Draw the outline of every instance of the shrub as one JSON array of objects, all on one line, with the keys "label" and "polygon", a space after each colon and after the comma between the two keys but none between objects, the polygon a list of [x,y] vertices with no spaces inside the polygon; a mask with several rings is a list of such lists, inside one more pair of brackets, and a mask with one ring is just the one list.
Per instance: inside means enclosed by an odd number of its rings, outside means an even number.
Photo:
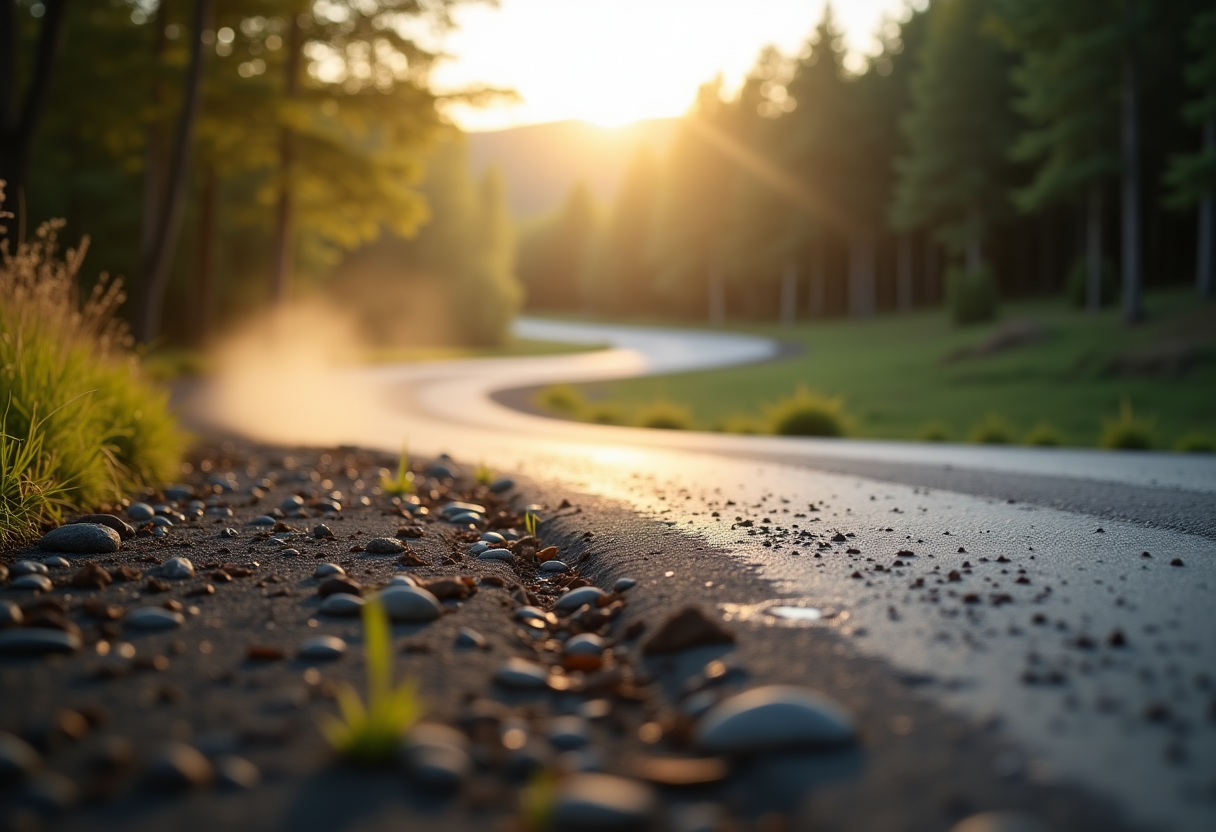
[{"label": "shrub", "polygon": [[950,440],[950,430],[948,426],[939,420],[935,420],[929,422],[922,426],[918,432],[917,437],[920,441],[933,442],[945,442]]},{"label": "shrub", "polygon": [[570,418],[578,418],[586,409],[586,402],[581,392],[571,385],[565,384],[547,386],[537,394],[536,401],[540,407]]},{"label": "shrub", "polygon": [[1196,431],[1192,431],[1181,437],[1175,445],[1177,451],[1192,453],[1211,453],[1216,452],[1216,442],[1210,434]]},{"label": "shrub", "polygon": [[1151,449],[1153,445],[1153,420],[1143,419],[1134,415],[1130,402],[1126,398],[1121,401],[1119,417],[1113,420],[1104,420],[1100,440],[1100,446],[1107,449],[1146,450]]},{"label": "shrub", "polygon": [[590,407],[585,416],[586,420],[592,423],[606,425],[619,425],[624,424],[625,420],[623,410],[618,406],[611,404],[604,403],[595,405]]},{"label": "shrub", "polygon": [[825,398],[810,392],[805,386],[800,385],[793,396],[765,407],[771,432],[778,435],[799,436],[838,437],[847,433],[846,418],[843,411],[843,400],[839,398]]},{"label": "shrub", "polygon": [[[143,376],[124,323],[114,314],[124,299],[119,282],[103,276],[82,304],[76,284],[88,241],[60,256],[57,237],[62,221],[41,225],[30,242],[19,242],[13,250],[8,239],[0,243],[0,406],[5,413],[4,430],[9,442],[37,449],[37,461],[28,463],[27,470],[38,471],[45,488],[61,488],[73,507],[92,507],[118,499],[124,490],[144,487],[169,478],[176,472],[185,439],[168,412],[168,392],[156,388]],[[56,519],[66,503],[49,503],[36,527]],[[21,476],[6,468],[3,477],[12,480]],[[22,452],[14,445],[8,458],[18,459]]]},{"label": "shrub", "polygon": [[1012,442],[1013,431],[1001,417],[995,414],[989,414],[973,427],[969,435],[969,440],[974,443],[981,444],[1008,444]]},{"label": "shrub", "polygon": [[745,416],[731,416],[724,420],[718,427],[719,432],[742,435],[756,435],[765,433],[765,425],[760,421],[754,418]]},{"label": "shrub", "polygon": [[681,430],[691,429],[692,423],[692,417],[688,408],[665,400],[658,400],[646,406],[639,411],[636,421],[639,426],[654,429]]},{"label": "shrub", "polygon": [[1045,447],[1056,447],[1063,444],[1062,436],[1058,430],[1049,423],[1041,421],[1032,428],[1023,439],[1023,444],[1030,446]]},{"label": "shrub", "polygon": [[971,274],[958,267],[949,268],[945,278],[946,290],[946,304],[952,320],[956,325],[968,325],[990,321],[995,317],[998,303],[998,291],[994,275],[990,267],[986,266]]},{"label": "shrub", "polygon": [[11,436],[7,431],[8,415],[7,410],[0,420],[0,545],[18,543],[36,536],[42,523],[49,518],[55,518],[70,505],[67,497],[68,485],[55,480],[50,473],[54,466],[54,457],[43,448],[44,436],[40,421],[35,419],[24,441]]}]

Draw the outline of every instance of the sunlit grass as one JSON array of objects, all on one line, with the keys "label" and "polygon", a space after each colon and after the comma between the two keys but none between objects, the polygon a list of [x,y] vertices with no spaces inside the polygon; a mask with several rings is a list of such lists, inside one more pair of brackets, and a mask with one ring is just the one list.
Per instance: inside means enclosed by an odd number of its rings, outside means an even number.
[{"label": "sunlit grass", "polygon": [[528,535],[533,537],[537,536],[539,527],[541,523],[539,516],[534,511],[526,511],[524,517],[525,530]]},{"label": "sunlit grass", "polygon": [[968,438],[970,442],[978,444],[1003,445],[1012,443],[1014,431],[1005,419],[996,413],[988,413],[981,421],[974,425],[969,434]]},{"label": "sunlit grass", "polygon": [[474,472],[474,478],[480,485],[488,486],[494,481],[494,471],[483,462],[485,461],[480,461],[477,465]]},{"label": "sunlit grass", "polygon": [[799,385],[792,397],[785,398],[765,407],[770,432],[778,435],[797,436],[837,437],[845,435],[847,427],[843,401],[840,397],[828,398],[813,393],[804,385]]},{"label": "sunlit grass", "polygon": [[383,492],[392,496],[404,496],[410,494],[415,490],[414,475],[409,468],[409,459],[408,442],[403,440],[402,449],[400,453],[397,469],[394,476],[380,476],[380,487]]},{"label": "sunlit grass", "polygon": [[35,417],[24,440],[8,434],[8,408],[0,420],[0,546],[19,543],[37,536],[42,523],[59,519],[63,511],[70,507],[70,484],[56,479],[51,473],[56,467],[55,453],[44,448],[44,435],[41,421]]},{"label": "sunlit grass", "polygon": [[1101,447],[1111,449],[1136,450],[1148,450],[1154,446],[1154,421],[1136,416],[1129,400],[1125,398],[1120,401],[1119,417],[1109,420],[1104,420],[1100,443]]},{"label": "sunlit grass", "polygon": [[333,749],[344,758],[360,763],[381,764],[392,760],[401,739],[422,715],[423,707],[417,693],[417,681],[408,678],[399,685],[393,683],[393,659],[390,626],[386,612],[378,599],[372,598],[363,606],[362,613],[367,671],[368,699],[366,706],[352,686],[344,683],[337,688],[336,695],[340,716],[323,715],[321,729]]}]

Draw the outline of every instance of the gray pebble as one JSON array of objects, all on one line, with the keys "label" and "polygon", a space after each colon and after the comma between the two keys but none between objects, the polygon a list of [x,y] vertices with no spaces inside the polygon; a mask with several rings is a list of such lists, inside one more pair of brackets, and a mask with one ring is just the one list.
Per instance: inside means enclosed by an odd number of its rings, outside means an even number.
[{"label": "gray pebble", "polygon": [[822,694],[794,686],[774,685],[754,689],[728,698],[708,711],[697,726],[696,744],[709,753],[747,754],[786,748],[840,745],[852,741],[855,733],[852,718],[843,707]]},{"label": "gray pebble", "polygon": [[194,496],[193,488],[187,485],[181,484],[176,484],[165,487],[164,492],[165,498],[177,502],[181,502],[191,500]]},{"label": "gray pebble", "polygon": [[290,512],[304,507],[305,503],[304,499],[297,495],[292,495],[283,499],[279,505],[279,509],[284,512]]},{"label": "gray pebble", "polygon": [[215,760],[216,783],[221,787],[233,790],[249,790],[259,785],[261,778],[260,771],[257,766],[245,758],[233,755],[227,755]]},{"label": "gray pebble", "polygon": [[619,579],[614,583],[613,590],[615,592],[623,592],[633,588],[636,584],[635,579],[624,577]]},{"label": "gray pebble", "polygon": [[292,548],[283,548],[280,553],[281,556],[290,557],[298,557],[300,554],[299,550]]},{"label": "gray pebble", "polygon": [[24,622],[24,615],[18,605],[11,601],[4,599],[0,601],[0,628],[11,626],[17,626]]},{"label": "gray pebble", "polygon": [[556,618],[552,613],[548,613],[534,606],[528,605],[519,607],[515,611],[514,616],[521,621],[538,621],[547,624],[552,624],[556,623]]},{"label": "gray pebble", "polygon": [[184,615],[161,607],[148,606],[137,609],[127,615],[124,620],[125,625],[136,629],[147,630],[159,630],[170,629],[182,626],[185,622]]},{"label": "gray pebble", "polygon": [[70,563],[64,558],[57,555],[42,558],[42,563],[49,568],[62,568],[69,567]]},{"label": "gray pebble", "polygon": [[48,627],[26,627],[18,629],[11,629],[0,632],[0,655],[37,655],[49,653],[68,653],[78,651],[82,645],[79,635]]},{"label": "gray pebble", "polygon": [[361,597],[346,593],[339,592],[327,596],[320,605],[319,612],[326,615],[341,616],[353,616],[359,614],[365,602]]},{"label": "gray pebble", "polygon": [[563,654],[570,656],[601,656],[606,646],[601,636],[590,633],[584,633],[572,637],[563,644]]},{"label": "gray pebble", "polygon": [[422,588],[397,585],[386,588],[378,595],[390,620],[398,622],[423,622],[437,619],[442,615],[443,609],[438,600],[432,593]]},{"label": "gray pebble", "polygon": [[128,507],[126,512],[131,519],[141,524],[150,521],[155,514],[154,509],[150,505],[141,502],[137,502],[132,504]]},{"label": "gray pebble", "polygon": [[455,642],[457,647],[470,648],[477,648],[484,649],[487,645],[485,637],[475,630],[468,628],[461,628],[458,632]]},{"label": "gray pebble", "polygon": [[475,525],[483,522],[484,518],[482,515],[471,513],[458,513],[444,518],[447,522],[458,525]]},{"label": "gray pebble", "polygon": [[184,579],[194,576],[195,572],[192,562],[188,559],[183,557],[173,557],[149,571],[149,575],[160,578],[171,579]]},{"label": "gray pebble", "polygon": [[317,539],[332,539],[334,535],[331,529],[326,524],[317,524],[312,531],[313,537]]},{"label": "gray pebble", "polygon": [[483,551],[478,555],[478,559],[485,561],[514,562],[514,556],[508,549],[487,549]]},{"label": "gray pebble", "polygon": [[509,478],[499,478],[492,483],[489,488],[492,493],[502,493],[514,487],[514,481]]},{"label": "gray pebble", "polygon": [[328,577],[334,575],[346,575],[345,570],[340,566],[336,564],[325,562],[317,566],[314,572],[314,577]]},{"label": "gray pebble", "polygon": [[540,571],[545,573],[556,574],[568,572],[570,567],[563,562],[556,560],[549,560],[540,565]]},{"label": "gray pebble", "polygon": [[555,609],[564,612],[571,612],[586,604],[596,605],[600,598],[606,597],[606,593],[596,587],[588,586],[578,588],[567,592],[558,598],[555,604]]},{"label": "gray pebble", "polygon": [[50,592],[53,588],[53,584],[49,578],[45,575],[39,574],[26,574],[18,577],[10,582],[9,587],[13,589],[30,590],[37,592]]},{"label": "gray pebble", "polygon": [[133,527],[116,516],[108,514],[91,514],[78,517],[69,522],[73,524],[80,523],[97,524],[106,526],[119,534],[122,539],[126,540],[135,537],[136,531]]},{"label": "gray pebble", "polygon": [[46,565],[37,561],[29,560],[20,560],[13,564],[11,568],[11,575],[16,576],[35,574],[46,575],[48,572]]},{"label": "gray pebble", "polygon": [[543,665],[515,657],[511,657],[497,671],[493,680],[504,687],[523,689],[537,689],[545,687],[547,683],[548,671]]},{"label": "gray pebble", "polygon": [[401,745],[400,758],[412,781],[433,789],[449,790],[459,786],[473,766],[466,750],[467,740],[460,732],[443,725],[422,724],[414,727]]},{"label": "gray pebble", "polygon": [[169,743],[149,760],[145,775],[149,785],[160,788],[181,789],[202,787],[210,783],[214,775],[213,767],[206,757],[193,747],[182,743]]},{"label": "gray pebble", "polygon": [[6,732],[0,732],[0,784],[5,784],[17,781],[27,776],[41,767],[41,758],[38,752],[26,742],[18,737]]},{"label": "gray pebble", "polygon": [[157,515],[149,522],[156,528],[166,528],[164,529],[172,528],[174,524],[170,518],[162,515]]},{"label": "gray pebble", "polygon": [[552,746],[559,751],[566,751],[581,748],[590,741],[589,727],[585,720],[578,716],[569,715],[555,717],[550,720],[546,732],[546,737]]},{"label": "gray pebble", "polygon": [[389,586],[418,586],[417,582],[409,575],[404,573],[400,573],[392,576],[389,581]]},{"label": "gray pebble", "polygon": [[552,808],[553,826],[559,830],[594,829],[599,830],[632,829],[649,821],[656,810],[657,802],[653,789],[641,783],[612,775],[594,773],[578,773],[565,778],[558,784],[558,792]]},{"label": "gray pebble", "polygon": [[219,537],[221,538],[230,539],[238,537],[239,534],[236,529],[230,528],[232,527],[228,527],[220,532]]},{"label": "gray pebble", "polygon": [[406,549],[401,543],[396,540],[391,538],[380,537],[369,540],[365,545],[365,550],[368,554],[383,555],[394,555],[403,553]]},{"label": "gray pebble", "polygon": [[249,525],[258,526],[274,526],[277,521],[275,517],[268,515],[260,515],[250,521]]},{"label": "gray pebble", "polygon": [[345,641],[340,638],[329,635],[323,635],[306,639],[301,645],[298,652],[298,658],[312,660],[331,660],[339,658],[345,654],[347,645]]},{"label": "gray pebble", "polygon": [[469,546],[466,554],[473,555],[478,555],[490,548],[489,543],[482,541],[478,541]]},{"label": "gray pebble", "polygon": [[205,514],[208,516],[214,516],[218,517],[229,518],[233,516],[233,512],[230,507],[219,505],[212,506],[208,506],[205,510]]},{"label": "gray pebble", "polygon": [[490,542],[505,543],[506,541],[504,536],[497,532],[491,531],[487,531],[481,534],[480,539],[481,541]]}]

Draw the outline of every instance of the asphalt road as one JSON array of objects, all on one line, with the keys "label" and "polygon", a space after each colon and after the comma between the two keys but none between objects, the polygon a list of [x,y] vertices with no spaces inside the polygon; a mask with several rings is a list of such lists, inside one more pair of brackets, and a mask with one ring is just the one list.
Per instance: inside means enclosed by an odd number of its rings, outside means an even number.
[{"label": "asphalt road", "polygon": [[[1149,829],[1216,829],[1216,460],[1203,456],[731,436],[594,426],[546,418],[505,407],[511,391],[559,381],[588,381],[771,360],[782,353],[776,342],[738,335],[521,321],[526,337],[611,344],[612,349],[575,355],[352,368],[327,368],[313,356],[275,356],[247,362],[221,384],[191,391],[180,400],[190,422],[278,443],[398,448],[406,438],[413,453],[450,453],[607,499],[667,523],[684,538],[733,551],[740,570],[754,571],[772,587],[772,602],[739,604],[728,579],[704,587],[705,599],[740,626],[830,628],[859,655],[882,658],[939,704],[998,731],[1019,750],[993,763],[1039,782],[1077,784],[1110,801],[1126,818]],[[771,614],[777,603],[817,609],[820,618],[795,622]]]}]

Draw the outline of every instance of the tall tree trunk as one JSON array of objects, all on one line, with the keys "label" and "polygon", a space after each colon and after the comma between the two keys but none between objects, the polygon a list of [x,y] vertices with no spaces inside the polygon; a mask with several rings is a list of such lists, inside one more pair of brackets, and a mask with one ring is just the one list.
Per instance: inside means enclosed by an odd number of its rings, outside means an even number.
[{"label": "tall tree trunk", "polygon": [[708,268],[708,317],[710,325],[721,325],[725,323],[726,312],[725,291],[725,280],[719,257],[714,257],[710,262]]},{"label": "tall tree trunk", "polygon": [[[146,132],[145,165],[141,235],[139,252],[141,264],[150,262],[153,256],[165,198],[165,172],[166,160],[164,126],[162,119],[162,111],[165,89],[159,76],[153,79],[149,92],[149,100],[153,115]],[[152,33],[152,58],[156,68],[161,66],[167,41],[166,29],[169,24],[169,10],[170,0],[163,0],[157,10]]]},{"label": "tall tree trunk", "polygon": [[[280,172],[279,195],[275,216],[274,255],[271,294],[272,303],[278,307],[284,302],[294,266],[294,238],[293,171],[295,160],[295,146],[293,132],[288,124],[281,127],[280,144]],[[302,39],[302,32],[298,22],[298,15],[289,15],[289,29],[287,41],[288,52],[286,61],[285,98],[289,108],[298,95]]]},{"label": "tall tree trunk", "polygon": [[781,277],[780,308],[779,312],[781,324],[790,328],[796,323],[797,311],[797,267],[792,258],[784,265]]},{"label": "tall tree trunk", "polygon": [[213,164],[207,164],[203,167],[200,194],[197,255],[195,283],[196,291],[196,346],[205,347],[210,337],[215,243],[215,218],[217,194],[217,181]]},{"label": "tall tree trunk", "polygon": [[0,180],[5,180],[5,210],[14,214],[9,227],[16,230],[18,242],[24,237],[25,217],[25,192],[30,151],[36,129],[45,105],[52,71],[62,38],[64,16],[67,0],[44,0],[44,11],[28,87],[22,101],[17,82],[17,4],[11,0],[2,0],[0,11]]},{"label": "tall tree trunk", "polygon": [[1141,262],[1139,169],[1139,97],[1134,36],[1137,11],[1135,0],[1125,0],[1125,14],[1129,32],[1123,48],[1122,67],[1122,122],[1121,127],[1123,172],[1122,195],[1122,268],[1123,314],[1126,323],[1135,323],[1143,320]]},{"label": "tall tree trunk", "polygon": [[[1197,293],[1202,297],[1212,297],[1216,292],[1216,203],[1216,194],[1210,186],[1202,196],[1198,208],[1198,240],[1196,285]],[[1216,117],[1209,117],[1204,125],[1204,149],[1208,155],[1216,153]]]},{"label": "tall tree trunk", "polygon": [[874,316],[876,304],[876,236],[872,228],[852,232],[849,237],[848,292],[848,304],[851,317],[858,318],[868,318]]},{"label": "tall tree trunk", "polygon": [[1087,201],[1086,226],[1085,236],[1086,240],[1086,308],[1090,315],[1099,314],[1102,303],[1102,200],[1101,185],[1096,181],[1090,184]]},{"label": "tall tree trunk", "polygon": [[144,264],[143,313],[141,318],[140,337],[147,344],[160,334],[161,315],[174,253],[186,204],[193,146],[194,129],[201,103],[204,54],[203,34],[211,19],[211,0],[195,0],[192,28],[191,58],[185,81],[182,107],[176,124],[170,165],[168,169],[163,209],[149,258]]},{"label": "tall tree trunk", "polygon": [[902,313],[909,313],[913,307],[914,284],[913,245],[913,235],[911,231],[905,231],[898,234],[897,269],[897,308]]},{"label": "tall tree trunk", "polygon": [[826,245],[824,239],[820,238],[813,242],[810,267],[808,296],[809,306],[808,312],[811,318],[817,320],[825,316],[826,274]]}]

